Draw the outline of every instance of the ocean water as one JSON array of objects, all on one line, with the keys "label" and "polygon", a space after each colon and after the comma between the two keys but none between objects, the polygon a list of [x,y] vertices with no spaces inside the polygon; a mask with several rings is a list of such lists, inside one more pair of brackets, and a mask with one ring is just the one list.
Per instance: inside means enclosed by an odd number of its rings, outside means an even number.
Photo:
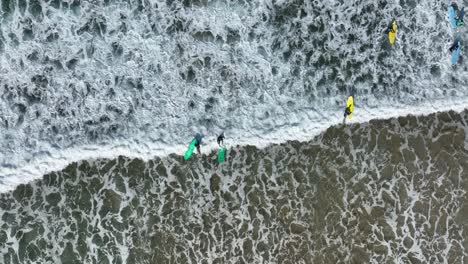
[{"label": "ocean water", "polygon": [[[456,35],[464,42],[466,27],[451,30],[447,17],[448,2],[401,0],[397,1],[283,0],[250,1],[208,0],[87,0],[0,0],[0,263],[450,263],[467,263],[468,117],[468,76],[463,47],[459,64],[452,68],[448,49]],[[201,155],[184,162],[181,155],[196,132],[207,133]],[[228,149],[227,162],[217,165],[214,139],[222,131],[226,132]],[[356,104],[353,119],[342,125],[345,100],[353,92]],[[385,30],[394,17],[398,23],[396,44],[390,47]],[[460,7],[468,5],[468,1],[456,1]]]},{"label": "ocean water", "polygon": [[[355,122],[414,113],[428,114],[437,110],[449,110],[458,104],[460,112],[467,104],[467,67],[463,59],[457,67],[451,67],[448,49],[456,34],[466,35],[466,28],[461,26],[456,33],[450,28],[447,18],[448,2],[434,1],[280,1],[136,0],[121,1],[1,0],[0,5],[0,191],[7,191],[49,172],[62,169],[71,162],[98,157],[111,158],[121,155],[149,159],[155,155],[163,156],[174,152],[181,153],[195,132],[204,131],[208,136],[207,141],[214,141],[215,135],[224,130],[232,144],[266,145],[295,139],[308,140],[330,126],[341,122],[344,103],[348,94],[353,91],[356,98]],[[399,26],[396,45],[390,48],[385,30],[392,18],[396,18]],[[460,7],[467,3],[459,1]]]},{"label": "ocean water", "polygon": [[333,126],[309,142],[292,141],[259,149],[254,146],[234,146],[228,149],[227,162],[218,165],[215,152],[185,161],[180,154],[146,161],[123,157],[82,161],[71,164],[61,171],[46,174],[43,178],[18,187],[12,192],[0,194],[1,229],[0,234],[0,263],[15,263],[451,263],[466,263],[468,255],[468,111],[460,112],[445,112],[422,117],[410,116],[359,124]]}]

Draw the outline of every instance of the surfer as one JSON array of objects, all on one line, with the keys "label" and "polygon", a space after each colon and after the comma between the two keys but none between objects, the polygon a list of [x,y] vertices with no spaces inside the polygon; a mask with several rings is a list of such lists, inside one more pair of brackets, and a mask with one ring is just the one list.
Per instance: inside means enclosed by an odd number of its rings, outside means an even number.
[{"label": "surfer", "polygon": [[218,146],[219,144],[218,155],[218,163],[220,164],[225,161],[226,151],[226,147],[224,144],[224,140],[225,136],[223,131],[218,137],[217,140]]},{"label": "surfer", "polygon": [[224,137],[224,132],[222,132],[219,136],[218,135],[217,142],[220,147],[223,143],[224,145],[224,141],[225,135]]},{"label": "surfer", "polygon": [[[457,26],[461,25],[463,24],[463,20],[464,10],[460,12],[456,3],[453,3],[449,6],[448,11],[449,21],[452,28],[456,30]],[[461,17],[461,19],[459,22],[459,17]]]},{"label": "surfer", "polygon": [[201,154],[200,145],[202,144],[202,140],[204,136],[203,134],[198,133],[196,134],[194,139],[196,140],[195,145],[198,154]]},{"label": "surfer", "polygon": [[346,106],[344,114],[343,124],[345,124],[345,123],[347,116],[350,120],[352,117],[352,116],[354,108],[354,98],[353,100],[354,89],[351,89],[351,94],[348,98],[346,104]]},{"label": "surfer", "polygon": [[184,155],[184,159],[187,160],[191,157],[196,147],[198,154],[201,154],[200,147],[201,143],[202,145],[202,140],[204,136],[204,134],[197,133],[193,139],[192,140],[187,150]]},{"label": "surfer", "polygon": [[456,65],[458,63],[460,54],[461,46],[460,39],[457,37],[452,45],[449,49],[449,50],[451,53],[451,63],[452,65]]},{"label": "surfer", "polygon": [[459,43],[458,38],[449,49],[450,52],[454,52],[453,51],[458,49],[459,47]]},{"label": "surfer", "polygon": [[395,19],[393,19],[388,28],[388,31],[387,29],[390,44],[393,45],[395,42],[396,35],[397,29],[397,23]]},{"label": "surfer", "polygon": [[396,21],[394,18],[390,24],[389,24],[387,33],[396,33]]},{"label": "surfer", "polygon": [[464,6],[460,11],[459,9],[456,19],[456,25],[459,26],[464,25],[464,20],[463,22],[464,14]]},{"label": "surfer", "polygon": [[352,113],[350,107],[351,106],[347,106],[345,110],[344,115],[343,124],[345,123],[346,117],[350,115]]}]

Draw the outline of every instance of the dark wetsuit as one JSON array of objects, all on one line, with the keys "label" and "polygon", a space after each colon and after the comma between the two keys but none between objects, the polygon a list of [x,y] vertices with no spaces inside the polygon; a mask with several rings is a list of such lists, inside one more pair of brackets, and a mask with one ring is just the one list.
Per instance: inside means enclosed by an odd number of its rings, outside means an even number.
[{"label": "dark wetsuit", "polygon": [[344,114],[345,119],[346,117],[347,116],[351,114],[351,112],[350,107],[346,107]]},{"label": "dark wetsuit", "polygon": [[396,20],[392,20],[389,25],[387,29],[387,32],[385,33],[390,33],[391,32],[396,33],[393,29],[393,22]]},{"label": "dark wetsuit", "polygon": [[459,43],[458,38],[454,43],[449,49],[450,52],[452,52],[457,49],[459,48]]},{"label": "dark wetsuit", "polygon": [[217,141],[218,145],[220,145],[224,143],[224,137],[225,139],[224,133],[224,132],[218,136]]},{"label": "dark wetsuit", "polygon": [[195,136],[196,143],[195,144],[198,154],[201,154],[200,147],[201,142],[202,144],[202,140],[204,136],[198,133]]},{"label": "dark wetsuit", "polygon": [[464,24],[463,17],[464,19],[464,14],[465,12],[463,7],[460,11],[459,9],[456,19],[456,22],[457,26],[462,25]]}]

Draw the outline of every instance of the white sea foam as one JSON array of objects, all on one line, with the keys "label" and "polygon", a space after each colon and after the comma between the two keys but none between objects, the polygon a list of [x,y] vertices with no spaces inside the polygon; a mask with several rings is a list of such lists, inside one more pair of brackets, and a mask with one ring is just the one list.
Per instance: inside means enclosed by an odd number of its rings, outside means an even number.
[{"label": "white sea foam", "polygon": [[[46,3],[41,4],[41,15],[24,12],[17,5],[11,13],[2,15],[0,42],[0,193],[62,168],[71,162],[85,159],[112,158],[121,155],[146,159],[176,153],[182,154],[194,133],[204,130],[209,134],[202,152],[215,148],[215,135],[225,129],[228,145],[251,144],[261,147],[290,140],[308,140],[330,126],[341,122],[344,102],[348,93],[345,86],[353,86],[356,93],[356,112],[351,122],[365,122],[374,118],[385,118],[409,114],[422,114],[451,109],[459,111],[468,105],[468,77],[465,63],[452,69],[446,50],[450,44],[453,33],[445,20],[446,8],[437,1],[428,1],[411,6],[401,6],[394,2],[377,8],[371,3],[306,2],[302,11],[285,1],[236,4],[208,0],[206,5],[188,7],[176,1],[143,1],[141,6],[137,3],[114,3],[107,5],[81,1],[79,5],[69,8],[56,8]],[[392,49],[385,46],[387,36],[383,33],[392,16],[400,22],[396,45]],[[364,9],[374,6],[370,14]]]},{"label": "white sea foam", "polygon": [[[76,161],[103,158],[113,159],[121,155],[146,160],[152,159],[156,156],[166,156],[174,152],[182,156],[188,145],[170,145],[157,142],[119,141],[106,144],[84,146],[51,152],[47,155],[33,160],[23,167],[13,168],[0,168],[0,175],[6,175],[0,188],[0,192],[10,191],[19,185],[41,177],[45,174],[54,171],[61,170],[69,164]],[[227,138],[225,142],[228,146],[241,145],[252,145],[262,148],[272,144],[282,143],[291,140],[308,141],[332,125],[340,124],[342,120],[341,110],[328,114],[326,119],[317,119],[301,123],[295,127],[285,127],[265,134],[261,137],[251,136],[250,131],[244,132],[238,130],[226,131]],[[384,119],[412,114],[413,115],[426,115],[434,112],[454,110],[458,112],[468,108],[468,99],[452,99],[450,105],[445,102],[435,102],[411,106],[400,106],[396,105],[371,109],[364,109],[356,108],[352,121],[347,120],[347,124],[367,122],[373,119]],[[216,136],[213,132],[204,139],[205,143],[202,147],[202,153],[208,153],[217,148]],[[188,138],[187,143],[192,139]]]}]

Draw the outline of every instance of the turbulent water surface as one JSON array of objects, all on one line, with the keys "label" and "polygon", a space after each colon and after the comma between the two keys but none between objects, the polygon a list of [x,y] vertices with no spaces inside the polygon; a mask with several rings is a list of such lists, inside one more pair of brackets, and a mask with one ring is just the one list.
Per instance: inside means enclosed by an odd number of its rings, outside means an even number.
[{"label": "turbulent water surface", "polygon": [[226,163],[217,166],[215,153],[195,158],[187,162],[177,155],[145,161],[121,157],[111,160],[95,160],[73,163],[62,171],[48,174],[42,179],[19,187],[13,192],[0,194],[0,207],[2,223],[0,234],[0,263],[263,263],[466,263],[468,255],[468,110],[460,113],[446,112],[423,117],[410,116],[355,125],[331,127],[312,141],[302,143],[294,141],[261,149],[251,146],[229,148]]},{"label": "turbulent water surface", "polygon": [[[271,0],[262,1],[196,0],[0,0],[0,263],[417,263],[468,263],[468,180],[468,110],[468,74],[465,60],[452,67],[448,50],[456,34],[464,41],[466,26],[452,31],[447,20],[448,2],[436,0],[415,1]],[[206,143],[213,142],[213,136],[225,130],[229,145],[227,161],[218,166],[214,152],[185,161],[178,155],[196,132],[207,132]],[[345,99],[354,91],[356,106],[351,125],[340,126]],[[399,24],[395,46],[390,46],[385,30],[394,17]],[[303,140],[260,147],[287,139]],[[403,114],[407,117],[365,122]],[[468,1],[458,1],[459,6],[468,5]],[[426,115],[441,110],[456,110]]]},{"label": "turbulent water surface", "polygon": [[[187,144],[194,132],[204,129],[211,135],[226,130],[231,139],[266,137],[271,131],[339,120],[346,97],[352,86],[356,94],[356,117],[382,114],[382,107],[399,110],[428,101],[438,105],[467,98],[468,76],[464,62],[454,68],[450,66],[448,49],[455,35],[447,20],[447,3],[438,0],[418,1],[407,0],[395,1],[283,1],[133,0],[123,1],[1,0],[0,8],[0,186],[13,186],[28,180],[39,164],[50,168],[58,160],[69,159],[94,146],[96,156],[101,146],[135,148],[135,152],[150,148],[169,148],[175,144]],[[390,48],[385,31],[392,18],[396,18],[399,25],[396,45]],[[459,32],[462,36],[466,29],[462,26]]]}]

